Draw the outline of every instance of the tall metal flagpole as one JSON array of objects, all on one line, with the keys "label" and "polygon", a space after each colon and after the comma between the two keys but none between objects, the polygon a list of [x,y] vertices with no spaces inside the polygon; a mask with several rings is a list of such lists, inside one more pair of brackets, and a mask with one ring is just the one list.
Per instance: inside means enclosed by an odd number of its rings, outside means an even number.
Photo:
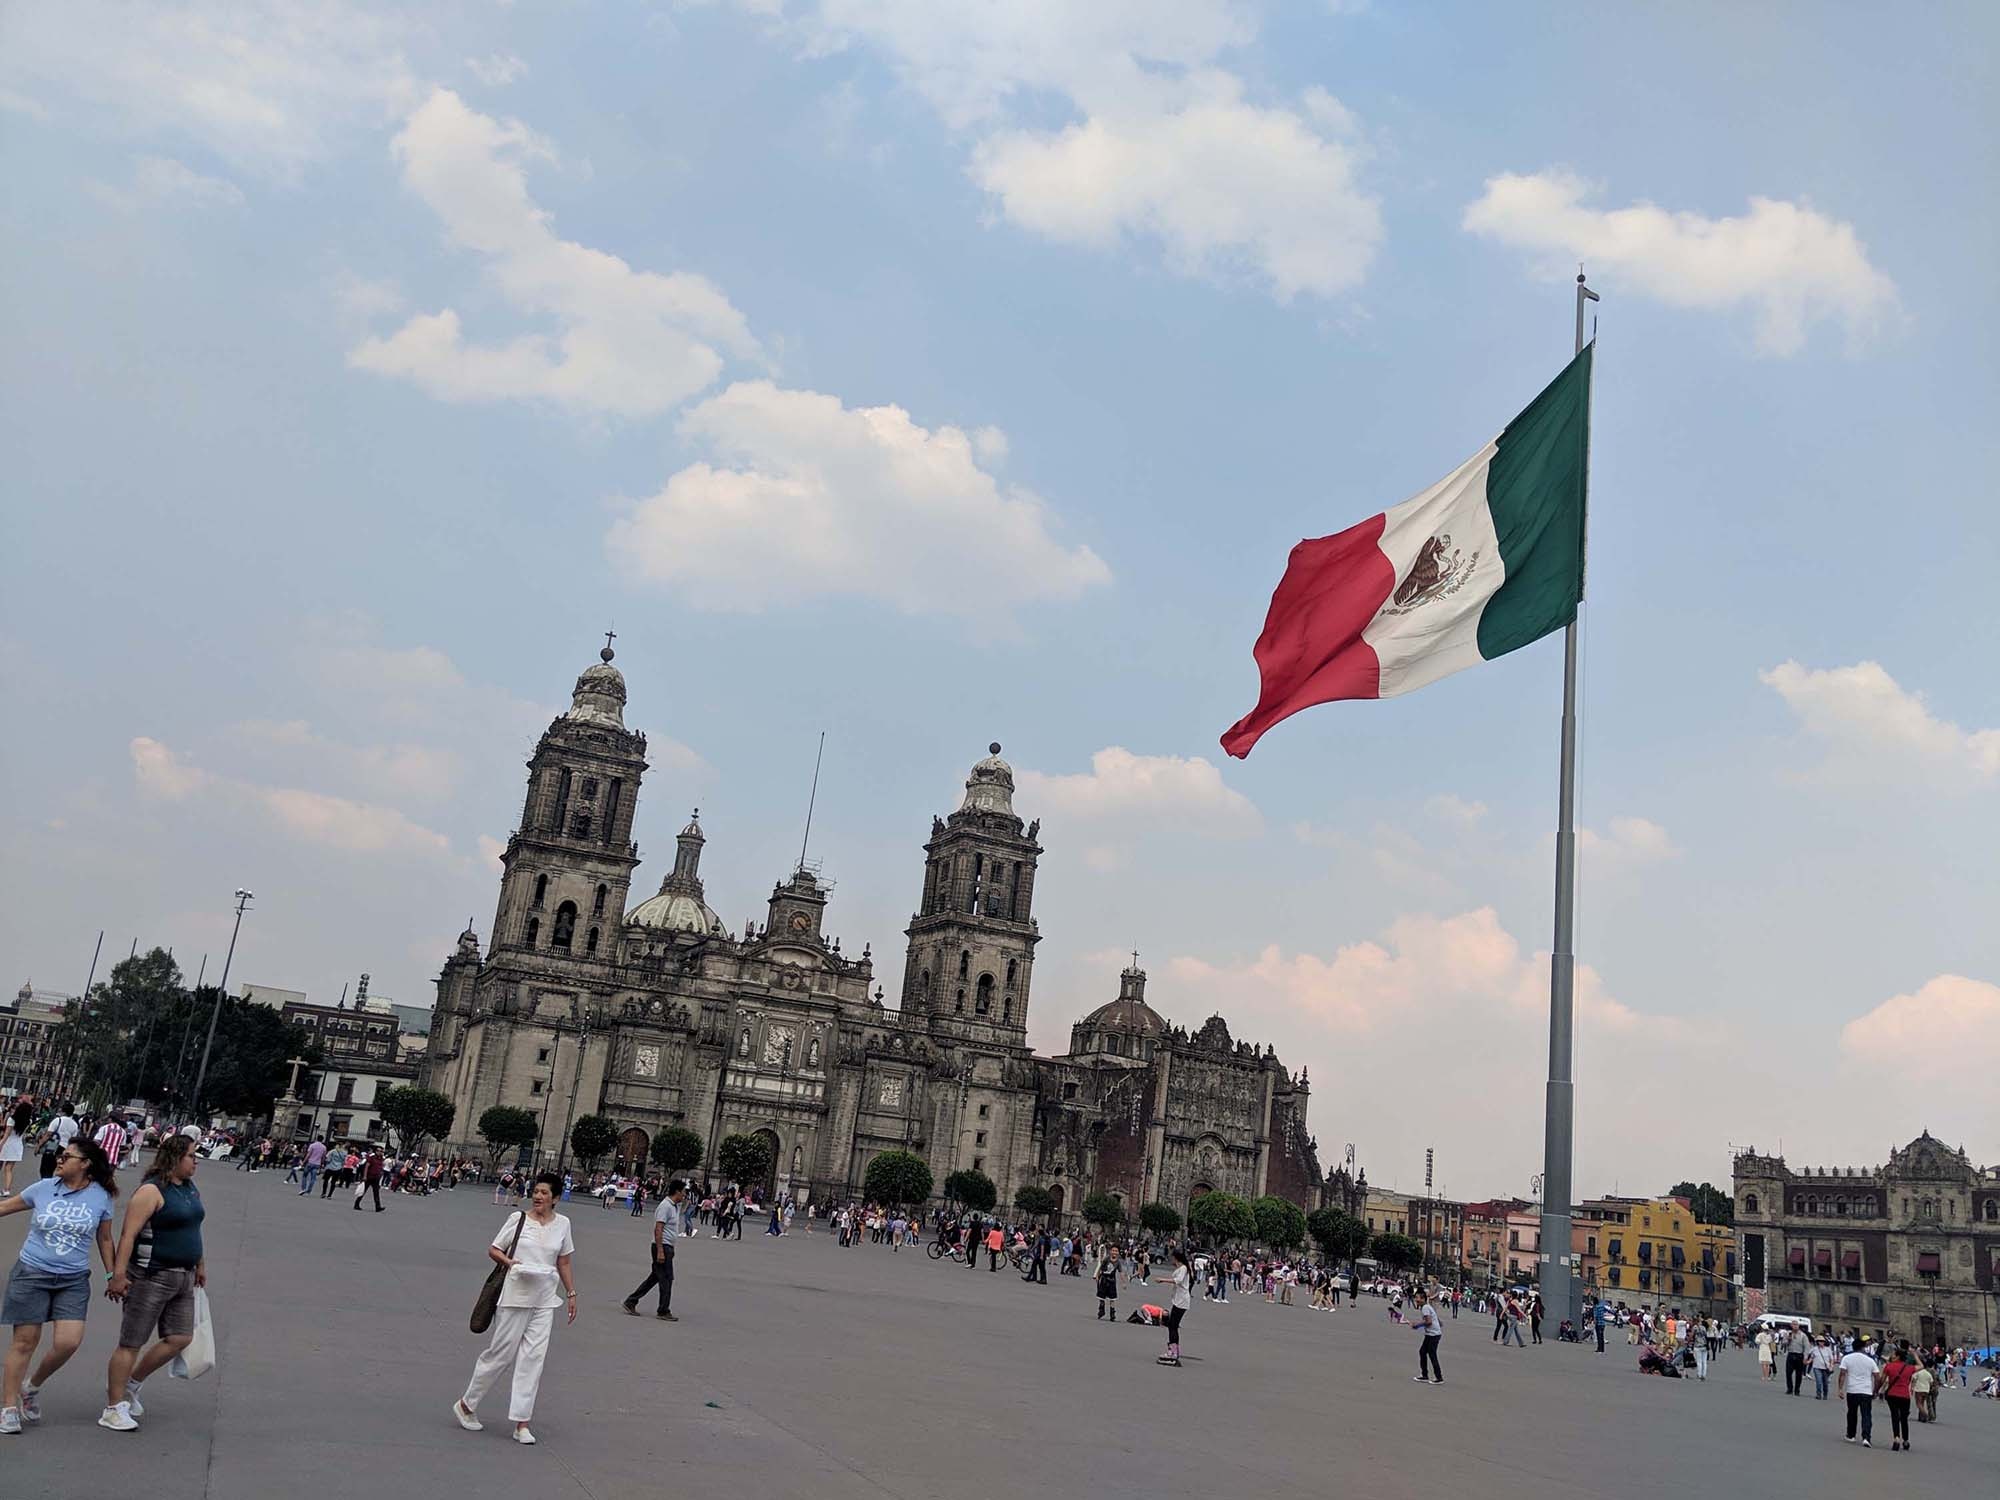
[{"label": "tall metal flagpole", "polygon": [[[1579,619],[1572,619],[1565,631],[1564,682],[1562,720],[1549,1039],[1549,1076],[1546,1088],[1545,1147],[1539,1241],[1539,1288],[1546,1316],[1579,1317],[1578,1290],[1571,1253],[1574,1082],[1573,1073],[1576,715],[1578,684]],[[1599,299],[1580,269],[1576,279],[1575,352],[1580,354],[1585,344],[1585,304]]]}]

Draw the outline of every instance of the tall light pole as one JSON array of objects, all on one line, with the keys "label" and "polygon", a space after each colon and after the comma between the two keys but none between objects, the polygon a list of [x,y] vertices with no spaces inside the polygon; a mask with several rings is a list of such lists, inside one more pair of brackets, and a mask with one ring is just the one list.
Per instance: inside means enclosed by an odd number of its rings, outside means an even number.
[{"label": "tall light pole", "polygon": [[215,1032],[221,1006],[225,997],[230,966],[244,913],[253,898],[253,893],[239,887],[234,893],[236,897],[235,922],[217,995],[212,1007],[200,1061],[190,1101],[190,1114],[199,1117],[201,1093],[210,1059]]}]

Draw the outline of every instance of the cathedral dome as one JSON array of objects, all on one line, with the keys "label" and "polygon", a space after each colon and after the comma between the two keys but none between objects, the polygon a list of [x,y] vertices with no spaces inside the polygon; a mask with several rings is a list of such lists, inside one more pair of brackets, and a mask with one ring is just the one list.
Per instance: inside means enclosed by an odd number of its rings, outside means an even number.
[{"label": "cathedral dome", "polygon": [[1089,1032],[1114,1031],[1146,1037],[1156,1037],[1165,1031],[1165,1020],[1140,997],[1122,995],[1085,1016],[1079,1025]]},{"label": "cathedral dome", "polygon": [[626,918],[627,923],[667,931],[702,935],[722,933],[724,929],[719,917],[696,894],[663,886],[662,890],[633,909]]},{"label": "cathedral dome", "polygon": [[989,747],[989,755],[975,764],[965,785],[965,797],[960,810],[983,811],[1011,815],[1013,811],[1011,799],[1015,786],[1012,768],[1000,756],[1001,745],[994,741]]},{"label": "cathedral dome", "polygon": [[622,715],[627,699],[626,685],[621,672],[612,665],[614,652],[608,645],[600,651],[600,663],[586,669],[577,679],[573,691],[573,704],[565,717],[574,721],[606,724],[620,729],[624,728]]}]

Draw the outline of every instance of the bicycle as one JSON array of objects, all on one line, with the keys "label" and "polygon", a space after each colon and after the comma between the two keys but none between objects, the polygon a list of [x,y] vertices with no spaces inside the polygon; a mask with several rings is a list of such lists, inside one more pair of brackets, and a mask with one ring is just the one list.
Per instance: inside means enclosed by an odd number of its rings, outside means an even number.
[{"label": "bicycle", "polygon": [[933,1240],[926,1245],[926,1255],[935,1262],[948,1257],[958,1264],[965,1263],[965,1253],[962,1247],[955,1244],[948,1245],[944,1242]]}]

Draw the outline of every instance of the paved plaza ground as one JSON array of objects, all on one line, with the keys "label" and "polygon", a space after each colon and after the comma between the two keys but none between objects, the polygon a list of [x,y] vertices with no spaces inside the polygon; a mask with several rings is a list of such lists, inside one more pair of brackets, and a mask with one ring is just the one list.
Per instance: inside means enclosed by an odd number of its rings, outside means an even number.
[{"label": "paved plaza ground", "polygon": [[[44,1424],[0,1443],[0,1493],[10,1497],[147,1496],[147,1500],[463,1496],[558,1500],[704,1492],[753,1494],[762,1500],[1037,1494],[1297,1497],[1769,1495],[1993,1494],[2000,1471],[2000,1404],[1952,1394],[1912,1455],[1890,1453],[1884,1415],[1871,1452],[1839,1441],[1839,1408],[1760,1384],[1748,1355],[1727,1355],[1707,1385],[1642,1378],[1622,1341],[1603,1357],[1566,1346],[1500,1350],[1483,1319],[1461,1318],[1443,1342],[1444,1387],[1415,1385],[1416,1340],[1371,1299],[1335,1315],[1241,1299],[1224,1308],[1197,1303],[1184,1326],[1185,1367],[1156,1368],[1159,1330],[1093,1322],[1089,1282],[1053,1276],[1047,1287],[866,1244],[843,1252],[826,1234],[694,1241],[678,1256],[677,1325],[623,1316],[617,1302],[644,1274],[648,1224],[581,1200],[566,1207],[576,1226],[580,1320],[555,1334],[530,1450],[506,1441],[504,1384],[485,1404],[486,1432],[462,1433],[448,1415],[480,1343],[464,1326],[502,1212],[477,1186],[355,1214],[345,1197],[299,1199],[277,1173],[243,1174],[205,1163],[209,1267],[220,1344],[219,1369],[198,1383],[153,1379],[143,1431],[123,1436],[94,1426],[117,1318],[100,1299],[82,1353],[48,1390]],[[10,1266],[23,1233],[19,1218],[0,1221],[0,1252]]]}]

